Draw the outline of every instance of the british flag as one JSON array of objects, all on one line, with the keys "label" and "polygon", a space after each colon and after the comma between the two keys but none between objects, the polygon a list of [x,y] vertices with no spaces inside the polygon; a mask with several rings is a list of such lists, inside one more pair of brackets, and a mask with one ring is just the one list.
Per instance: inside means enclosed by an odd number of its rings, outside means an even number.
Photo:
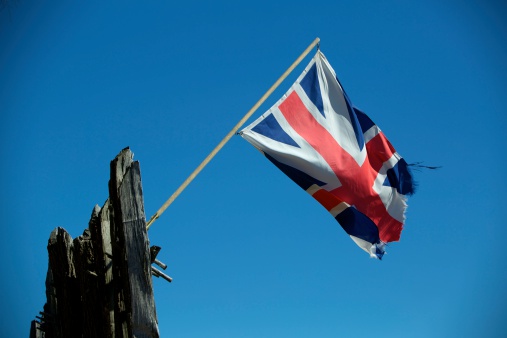
[{"label": "british flag", "polygon": [[284,173],[325,207],[359,246],[375,258],[382,259],[386,243],[399,240],[405,219],[406,197],[414,192],[414,184],[406,162],[396,151],[375,123],[365,114],[352,105],[330,64],[319,50],[303,72],[285,95],[262,116],[241,131],[240,135],[259,150]]}]

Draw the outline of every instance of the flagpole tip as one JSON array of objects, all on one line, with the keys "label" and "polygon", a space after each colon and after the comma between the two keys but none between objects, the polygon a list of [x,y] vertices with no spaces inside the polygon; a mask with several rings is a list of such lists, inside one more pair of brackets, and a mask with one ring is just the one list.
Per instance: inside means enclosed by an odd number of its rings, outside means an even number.
[{"label": "flagpole tip", "polygon": [[314,47],[316,46],[318,51],[319,49],[320,51],[320,38],[318,37],[316,37],[312,43],[311,46]]}]

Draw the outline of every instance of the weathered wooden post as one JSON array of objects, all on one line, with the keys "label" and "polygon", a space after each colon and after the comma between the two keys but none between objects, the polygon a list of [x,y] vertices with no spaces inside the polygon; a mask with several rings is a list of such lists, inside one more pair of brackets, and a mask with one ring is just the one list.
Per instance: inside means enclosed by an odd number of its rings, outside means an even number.
[{"label": "weathered wooden post", "polygon": [[88,227],[81,236],[74,239],[62,228],[56,228],[51,234],[48,243],[49,262],[46,283],[46,294],[47,300],[43,310],[31,324],[30,338],[104,337],[109,338],[129,337],[158,338],[159,336],[152,283],[152,269],[151,264],[154,258],[151,252],[147,232],[139,162],[133,160],[133,153],[126,147],[111,163],[111,172],[109,184],[109,197],[101,208],[95,205]]}]

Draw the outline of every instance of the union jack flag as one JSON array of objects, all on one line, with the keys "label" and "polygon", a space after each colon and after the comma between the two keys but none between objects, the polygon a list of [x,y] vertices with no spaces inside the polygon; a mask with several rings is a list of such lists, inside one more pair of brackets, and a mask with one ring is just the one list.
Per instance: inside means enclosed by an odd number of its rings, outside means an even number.
[{"label": "union jack flag", "polygon": [[405,219],[406,197],[414,192],[414,184],[406,162],[396,151],[375,123],[364,113],[352,105],[330,64],[319,50],[306,68],[289,90],[278,102],[259,118],[241,131],[240,135],[260,151],[285,174],[326,208],[358,246],[375,258],[382,259],[386,243],[399,240]]}]

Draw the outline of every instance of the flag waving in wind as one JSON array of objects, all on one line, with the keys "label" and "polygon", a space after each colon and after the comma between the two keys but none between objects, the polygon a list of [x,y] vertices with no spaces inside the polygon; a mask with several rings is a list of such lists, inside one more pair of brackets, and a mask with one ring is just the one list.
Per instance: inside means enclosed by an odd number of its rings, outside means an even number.
[{"label": "flag waving in wind", "polygon": [[359,246],[375,258],[383,258],[385,243],[399,240],[405,218],[406,196],[414,193],[414,185],[406,162],[395,150],[381,131],[368,116],[353,106],[324,55],[319,50],[306,68],[289,90],[277,103],[259,118],[240,132],[241,136],[264,154],[268,159],[297,184],[325,207]]}]

